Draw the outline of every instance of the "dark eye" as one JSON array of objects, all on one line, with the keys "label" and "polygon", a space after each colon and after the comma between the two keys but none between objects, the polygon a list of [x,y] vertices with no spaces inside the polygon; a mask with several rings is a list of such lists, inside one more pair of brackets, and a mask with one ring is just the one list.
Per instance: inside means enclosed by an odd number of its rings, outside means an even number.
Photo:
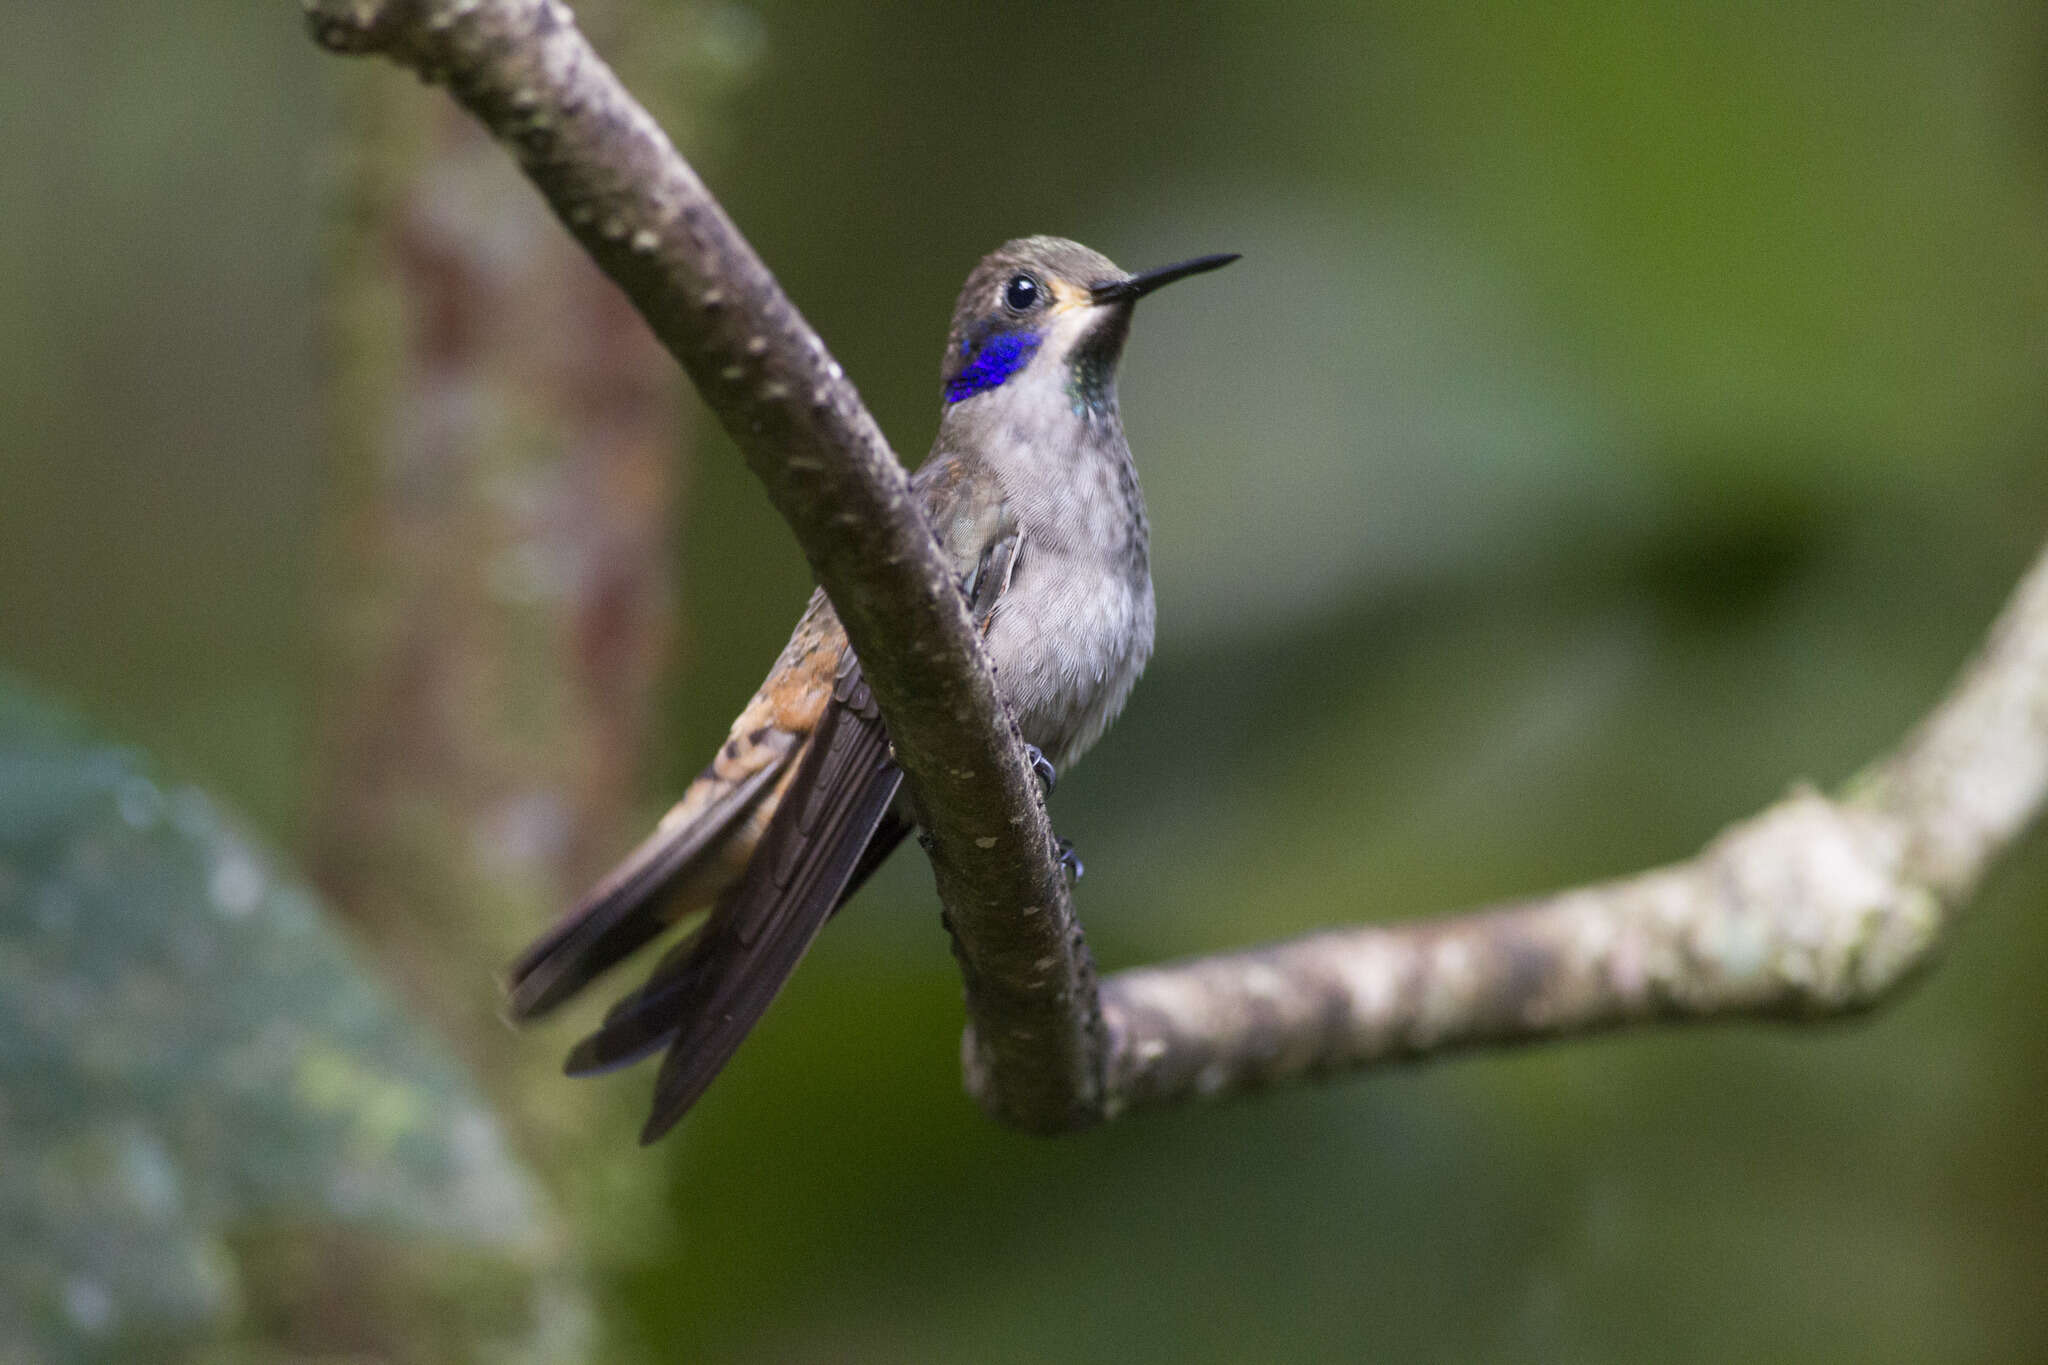
[{"label": "dark eye", "polygon": [[1027,312],[1040,301],[1041,292],[1039,284],[1030,275],[1020,274],[1008,281],[1004,291],[1004,301],[1007,307],[1016,312]]}]

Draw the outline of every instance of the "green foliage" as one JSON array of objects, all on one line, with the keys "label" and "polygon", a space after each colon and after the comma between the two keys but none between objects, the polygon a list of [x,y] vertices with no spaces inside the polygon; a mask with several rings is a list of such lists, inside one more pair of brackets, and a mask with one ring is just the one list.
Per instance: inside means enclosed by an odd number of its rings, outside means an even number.
[{"label": "green foliage", "polygon": [[78,721],[0,676],[0,1153],[0,1359],[61,1361],[174,1358],[282,1361],[349,1348],[394,1360],[575,1358],[582,1310],[541,1196],[464,1071],[365,974],[307,889],[194,787],[162,784],[137,754],[95,741]]}]

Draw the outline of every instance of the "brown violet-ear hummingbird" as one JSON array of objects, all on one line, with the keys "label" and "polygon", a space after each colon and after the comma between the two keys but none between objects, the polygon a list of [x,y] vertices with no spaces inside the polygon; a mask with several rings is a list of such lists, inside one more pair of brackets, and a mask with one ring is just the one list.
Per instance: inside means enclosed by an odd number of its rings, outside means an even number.
[{"label": "brown violet-ear hummingbird", "polygon": [[[1074,241],[1034,236],[1009,242],[979,262],[958,296],[941,371],[944,405],[933,451],[911,480],[933,534],[954,570],[1013,716],[1045,785],[1092,746],[1121,710],[1153,647],[1155,615],[1145,511],[1114,385],[1135,302],[1153,289],[1237,259],[1216,254],[1132,276]],[[598,1073],[666,1049],[642,1142],[661,1137],[699,1097],[773,999],[820,928],[913,827],[886,733],[830,602],[818,591],[774,667],[707,768],[640,845],[510,968],[509,1013],[522,1021],[548,1012],[620,961],[686,919],[696,923],[568,1057],[569,1074]]]}]

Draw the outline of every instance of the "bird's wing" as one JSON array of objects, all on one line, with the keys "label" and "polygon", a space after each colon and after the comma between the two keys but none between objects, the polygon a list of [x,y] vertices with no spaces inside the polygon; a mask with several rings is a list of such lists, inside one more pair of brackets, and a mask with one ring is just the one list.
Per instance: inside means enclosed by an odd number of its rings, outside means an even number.
[{"label": "bird's wing", "polygon": [[515,1020],[543,1015],[690,913],[712,904],[742,874],[832,697],[845,639],[828,604],[816,595],[763,686],[740,715],[714,759],[642,844],[515,962],[507,975],[508,1011]]},{"label": "bird's wing", "polygon": [[[653,1141],[675,1123],[710,1083],[769,1005],[823,924],[908,833],[912,824],[892,806],[902,780],[876,706],[822,592],[717,762],[754,761],[762,747],[788,739],[788,748],[715,800],[692,800],[715,772],[708,772],[664,825],[557,930],[532,948],[513,973],[513,1013],[528,1016],[549,1007],[677,921],[676,907],[712,906],[702,926],[669,950],[643,984],[612,1007],[599,1028],[571,1051],[566,1070],[579,1075],[609,1070],[668,1048],[642,1141]],[[952,563],[974,617],[985,626],[1015,570],[1019,542],[992,477],[967,463],[940,455],[914,479],[930,525]]]},{"label": "bird's wing", "polygon": [[717,1074],[784,983],[860,868],[902,780],[877,711],[851,651],[843,654],[835,694],[743,877],[716,905],[703,929],[664,958],[644,985],[613,1007],[598,1030],[573,1050],[566,1069],[573,1075],[605,1070],[668,1046],[642,1141],[652,1142],[676,1122]]}]

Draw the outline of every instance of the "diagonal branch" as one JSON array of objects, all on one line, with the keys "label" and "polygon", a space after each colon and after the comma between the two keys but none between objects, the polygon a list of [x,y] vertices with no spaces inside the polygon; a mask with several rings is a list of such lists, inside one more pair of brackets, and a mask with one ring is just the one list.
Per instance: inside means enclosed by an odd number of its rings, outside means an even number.
[{"label": "diagonal branch", "polygon": [[381,53],[440,84],[507,146],[563,223],[628,297],[684,369],[766,488],[839,614],[881,708],[920,813],[966,983],[977,1073],[990,1077],[984,1103],[1002,1120],[1042,1132],[1082,1126],[1100,1116],[1100,1049],[1095,986],[1042,802],[960,597],[914,502],[903,469],[843,372],[692,169],[584,39],[560,0],[304,0],[315,40],[338,53]]},{"label": "diagonal branch", "polygon": [[1475,1046],[1581,1034],[1632,1023],[1734,1016],[1814,1017],[1871,1007],[1925,966],[1989,865],[2036,817],[2048,792],[2048,553],[2022,581],[1981,656],[1919,730],[1836,797],[1803,789],[1722,835],[1692,860],[1610,883],[1429,922],[1330,931],[1265,948],[1119,973],[1097,988],[1037,791],[960,600],[913,505],[903,471],[849,383],[694,173],[578,33],[559,0],[304,0],[315,39],[338,52],[381,52],[440,83],[509,147],[554,210],[678,358],[766,487],[840,614],[886,719],[917,801],[966,984],[970,1026],[963,1046],[968,1087],[998,1119],[1042,1133],[1081,1127],[1136,1106],[1232,1093],[1288,1079]]}]

